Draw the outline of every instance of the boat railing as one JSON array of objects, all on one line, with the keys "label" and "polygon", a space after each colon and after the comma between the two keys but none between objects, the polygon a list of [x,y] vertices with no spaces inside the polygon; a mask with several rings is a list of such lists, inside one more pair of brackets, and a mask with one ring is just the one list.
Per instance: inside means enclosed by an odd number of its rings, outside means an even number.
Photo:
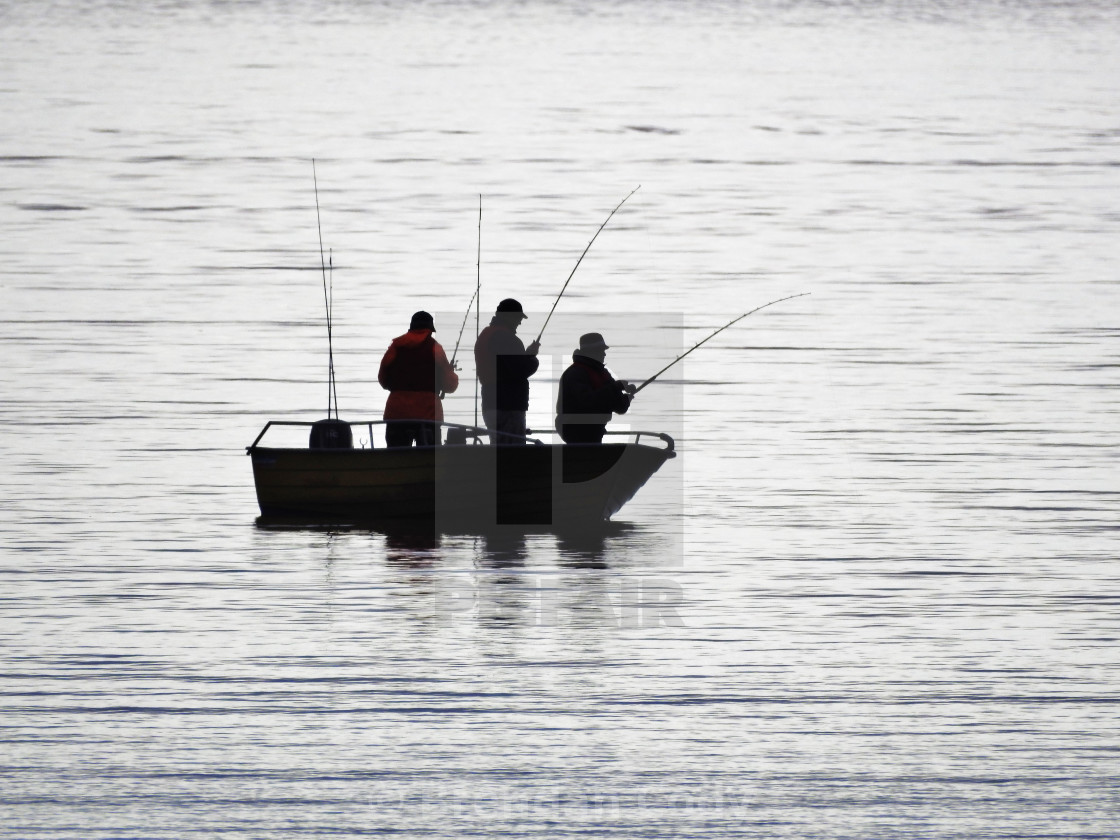
[{"label": "boat railing", "polygon": [[[434,423],[438,428],[461,431],[460,442],[465,443],[469,439],[478,444],[488,441],[491,433],[486,428],[443,421],[424,421]],[[254,441],[246,449],[246,454],[251,454],[272,427],[302,427],[310,429],[315,426],[317,421],[285,420],[269,420]],[[370,448],[373,448],[373,427],[378,426],[387,426],[402,423],[411,423],[417,421],[380,420],[338,421],[344,423],[352,429],[356,427],[366,427],[369,434]],[[533,445],[545,445],[543,441],[533,437],[502,433],[502,437],[518,439]]]},{"label": "boat railing", "polygon": [[654,437],[663,442],[668,452],[675,453],[675,441],[670,435],[660,432],[634,430],[618,431],[606,430],[604,434],[607,436],[633,436],[635,444],[641,443],[641,436]]},{"label": "boat railing", "polygon": [[[469,438],[475,444],[481,444],[490,440],[491,432],[486,428],[443,421],[430,421],[439,427],[459,431],[459,435],[448,435],[449,441],[455,437],[454,443],[465,444]],[[615,437],[633,437],[635,444],[641,443],[641,437],[656,438],[664,444],[667,451],[675,454],[675,443],[673,438],[667,434],[660,432],[634,430],[622,431],[607,430],[604,435]],[[246,454],[251,454],[272,427],[302,427],[310,429],[319,421],[281,420],[269,420],[254,441],[246,449]],[[367,427],[369,435],[370,448],[373,448],[373,426],[386,426],[409,421],[361,420],[359,421],[339,421],[350,427]],[[542,441],[534,437],[502,433],[503,437],[523,440],[526,444],[537,445],[545,445]]]}]

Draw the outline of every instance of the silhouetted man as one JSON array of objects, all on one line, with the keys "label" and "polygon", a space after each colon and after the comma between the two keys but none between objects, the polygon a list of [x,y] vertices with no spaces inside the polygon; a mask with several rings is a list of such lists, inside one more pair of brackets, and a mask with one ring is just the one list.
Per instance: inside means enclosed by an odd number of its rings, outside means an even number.
[{"label": "silhouetted man", "polygon": [[634,386],[624,381],[616,381],[603,364],[608,346],[600,333],[589,333],[581,336],[579,347],[573,354],[573,362],[561,375],[557,406],[556,429],[565,443],[601,443],[608,423],[614,413],[623,414],[627,412],[634,392]]},{"label": "silhouetted man", "polygon": [[378,380],[382,387],[390,391],[383,417],[388,423],[386,427],[386,444],[390,447],[427,446],[440,444],[439,424],[444,418],[440,394],[454,392],[460,383],[442,347],[432,336],[435,331],[432,315],[420,310],[412,316],[408,332],[394,339],[384,356],[379,369]]},{"label": "silhouetted man", "polygon": [[490,432],[492,444],[525,444],[526,422],[529,394],[529,377],[535,373],[540,365],[537,356],[540,344],[534,340],[527,349],[515,333],[523,321],[527,318],[520,303],[516,299],[508,298],[500,302],[490,323],[480,334],[474,348],[477,373],[481,386],[482,409],[485,422]]}]

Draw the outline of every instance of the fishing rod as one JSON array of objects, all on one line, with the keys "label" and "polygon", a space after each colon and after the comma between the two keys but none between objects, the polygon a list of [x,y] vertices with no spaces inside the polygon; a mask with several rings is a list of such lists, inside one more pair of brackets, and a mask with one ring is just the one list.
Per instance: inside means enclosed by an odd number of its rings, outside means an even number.
[{"label": "fishing rod", "polygon": [[333,343],[332,339],[333,325],[333,249],[328,249],[328,266],[327,271],[329,279],[329,294],[327,311],[328,325],[328,346],[330,387],[333,395],[335,419],[338,419],[337,379],[335,373],[333,362]]},{"label": "fishing rod", "polygon": [[330,258],[330,289],[328,294],[327,267],[324,254],[315,160],[312,159],[318,235],[320,248],[321,266],[328,335],[328,420],[331,415],[332,392],[334,407],[334,417],[338,420],[337,391],[333,361],[333,332],[332,315],[333,293],[333,249]]},{"label": "fishing rod", "polygon": [[480,195],[478,230],[479,228],[478,246],[478,250],[476,258],[476,289],[469,302],[464,317],[453,352],[451,359],[451,365],[454,370],[455,366],[455,361],[467,320],[480,290],[480,250],[481,228],[481,217],[482,209]]},{"label": "fishing rod", "polygon": [[597,237],[620,207],[640,188],[640,184],[626,196],[611,212],[600,226],[580,256],[564,284],[551,309],[536,339],[538,344],[549,321],[575,272]]},{"label": "fishing rod", "polygon": [[[480,290],[480,260],[481,238],[481,215],[482,211],[480,194],[479,208],[478,235],[478,249],[476,257],[476,288],[468,304],[450,362],[451,368],[457,371],[456,359],[462,336],[470,313]],[[477,427],[478,397],[478,381],[476,377],[475,388],[475,424]],[[476,341],[478,332],[478,314],[476,310]],[[445,394],[441,389],[439,396],[442,401]]]},{"label": "fishing rod", "polygon": [[[480,274],[481,236],[482,206],[482,194],[479,198],[479,208],[476,265],[476,288],[475,295],[477,302],[475,310],[476,314],[476,346],[480,332],[480,316],[481,304],[480,291],[481,287]],[[479,395],[480,380],[476,374],[475,381],[474,412],[474,426],[478,428]]]},{"label": "fishing rod", "polygon": [[696,344],[691,348],[676,358],[663,368],[636,387],[632,393],[636,394],[659,377],[664,372],[695,350],[720,333],[746,317],[765,308],[781,302],[810,294],[811,293],[799,293],[769,302],[737,317],[722,327],[718,329]]},{"label": "fishing rod", "polygon": [[458,370],[456,366],[456,359],[457,353],[462,336],[465,329],[465,325],[473,306],[478,293],[478,289],[476,284],[476,289],[469,302],[464,317],[452,356],[450,361],[453,369]]}]

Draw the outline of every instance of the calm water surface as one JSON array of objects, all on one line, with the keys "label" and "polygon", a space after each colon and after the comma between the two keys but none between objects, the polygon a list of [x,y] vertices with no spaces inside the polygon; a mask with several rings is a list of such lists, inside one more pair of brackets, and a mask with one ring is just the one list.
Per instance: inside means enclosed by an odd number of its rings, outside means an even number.
[{"label": "calm water surface", "polygon": [[[1120,241],[1120,13],[1108,2],[855,3],[56,2],[0,2],[0,185],[2,596],[0,603],[0,836],[18,838],[421,836],[935,838],[1098,838],[1120,834],[1120,583],[1117,562],[1120,324],[1115,242]],[[318,419],[325,410],[326,343],[311,160],[316,158],[324,244],[331,253],[339,400],[346,419],[379,417],[378,360],[416,308],[435,312],[444,346],[453,347],[478,271],[485,314],[509,294],[523,300],[534,336],[577,257],[614,204],[641,184],[583,261],[546,334],[529,423],[546,428],[555,380],[582,331],[602,329],[616,374],[640,380],[737,314],[786,294],[812,293],[761,312],[720,336],[642,394],[624,423],[674,434],[680,452],[599,538],[446,536],[422,543],[368,531],[260,529],[246,447],[268,419]],[[470,370],[448,419],[473,421]]]}]

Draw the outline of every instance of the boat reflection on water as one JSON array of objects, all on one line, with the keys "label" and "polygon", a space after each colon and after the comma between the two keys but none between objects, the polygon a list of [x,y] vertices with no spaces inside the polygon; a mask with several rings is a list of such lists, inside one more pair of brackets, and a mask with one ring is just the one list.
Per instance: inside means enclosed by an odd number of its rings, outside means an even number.
[{"label": "boat reflection on water", "polygon": [[[674,535],[664,530],[627,523],[602,523],[597,527],[537,534],[508,526],[476,534],[421,533],[356,525],[334,526],[260,525],[261,557],[272,564],[277,544],[304,557],[308,547],[327,573],[326,584],[333,600],[361,599],[375,615],[392,606],[422,626],[450,628],[456,625],[498,628],[579,628],[607,634],[639,627],[654,627],[676,622],[684,593],[675,578]],[[312,540],[270,540],[268,532],[305,532]]]},{"label": "boat reflection on water", "polygon": [[558,561],[561,566],[571,569],[606,569],[608,565],[606,558],[612,544],[624,544],[628,537],[641,533],[641,529],[631,523],[613,522],[605,522],[594,528],[559,529],[556,534],[557,546],[559,554]]},{"label": "boat reflection on water", "polygon": [[434,532],[407,532],[385,532],[385,556],[388,563],[404,567],[418,569],[431,568],[439,560],[442,543],[442,535]]},{"label": "boat reflection on water", "polygon": [[491,570],[524,568],[528,558],[528,548],[527,535],[522,531],[511,529],[489,531],[481,535],[483,552],[478,560],[479,566]]}]

